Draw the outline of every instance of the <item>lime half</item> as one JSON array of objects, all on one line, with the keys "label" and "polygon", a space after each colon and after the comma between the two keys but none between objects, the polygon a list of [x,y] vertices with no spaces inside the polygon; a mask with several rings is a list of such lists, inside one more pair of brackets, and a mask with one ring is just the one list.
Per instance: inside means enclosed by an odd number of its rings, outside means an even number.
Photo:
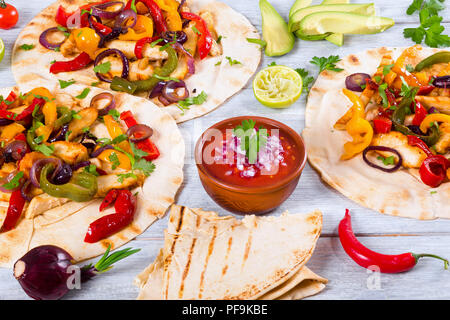
[{"label": "lime half", "polygon": [[0,62],[2,61],[5,53],[5,46],[3,41],[0,37]]},{"label": "lime half", "polygon": [[302,92],[302,88],[303,84],[302,79],[298,72],[289,67],[276,65],[276,66],[267,67],[259,72],[256,76],[253,82],[253,89],[256,99],[264,105],[273,108],[286,108],[295,102],[300,96]]}]

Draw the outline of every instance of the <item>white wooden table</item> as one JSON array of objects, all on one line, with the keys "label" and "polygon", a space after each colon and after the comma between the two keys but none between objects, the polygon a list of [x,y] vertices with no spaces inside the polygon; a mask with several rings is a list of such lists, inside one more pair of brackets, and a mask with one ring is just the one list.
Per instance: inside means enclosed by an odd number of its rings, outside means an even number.
[{"label": "white wooden table", "polygon": [[[411,251],[418,253],[426,252],[450,257],[450,220],[421,221],[386,216],[357,205],[323,183],[315,172],[307,164],[298,187],[292,195],[273,215],[288,210],[292,213],[305,213],[317,208],[324,212],[324,228],[316,249],[308,265],[315,272],[329,279],[329,283],[324,291],[310,299],[450,299],[450,271],[444,271],[442,263],[436,260],[424,260],[411,272],[393,275],[374,275],[354,263],[344,252],[337,236],[337,227],[346,207],[352,211],[354,229],[363,243],[375,250],[393,254]],[[226,213],[211,200],[201,186],[193,159],[194,142],[204,129],[225,118],[242,115],[259,115],[273,118],[283,122],[300,132],[304,126],[305,95],[289,109],[277,110],[266,108],[255,100],[249,83],[245,89],[217,110],[201,118],[180,125],[187,145],[186,163],[184,168],[185,180],[177,198],[178,204]],[[324,41],[318,42],[297,41],[294,50],[285,56],[273,59],[265,56],[262,67],[273,61],[295,68],[302,67],[317,73],[317,69],[307,62],[314,56],[344,55],[379,46],[409,46],[414,44],[402,36],[404,27],[418,26],[418,15],[407,16],[405,12],[411,0],[374,0],[380,15],[393,18],[397,24],[383,34],[347,37],[344,46],[340,48]],[[167,224],[167,217],[152,226],[128,245],[142,250],[118,265],[111,271],[86,284],[81,291],[74,290],[66,297],[70,299],[135,299],[138,291],[132,283],[135,276],[154,260],[163,242],[163,232]],[[42,9],[54,0],[9,0],[20,12],[19,24],[12,30],[0,30],[0,36],[5,42],[7,50],[5,58],[0,64],[1,86],[11,86],[15,84],[10,67],[10,55],[14,41],[22,28]],[[11,270],[0,269],[0,299],[28,299],[14,278]],[[253,24],[261,31],[261,19],[257,0],[223,0],[250,19]],[[272,0],[271,2],[285,18],[294,0]],[[447,2],[447,8],[441,14],[444,18],[447,35],[450,30],[450,8]],[[370,2],[358,0],[353,2]]]}]

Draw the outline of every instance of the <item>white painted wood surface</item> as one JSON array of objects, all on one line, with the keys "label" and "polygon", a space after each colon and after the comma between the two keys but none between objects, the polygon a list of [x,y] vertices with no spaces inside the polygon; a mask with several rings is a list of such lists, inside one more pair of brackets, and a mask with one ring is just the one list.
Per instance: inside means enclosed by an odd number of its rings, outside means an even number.
[{"label": "white painted wood surface", "polygon": [[[410,251],[418,253],[427,252],[450,257],[450,220],[421,221],[386,216],[359,206],[324,184],[316,173],[307,164],[298,187],[292,195],[273,215],[288,210],[292,213],[305,213],[317,208],[324,212],[324,229],[313,256],[308,265],[312,270],[330,280],[325,290],[311,299],[450,299],[450,271],[444,271],[442,263],[431,259],[424,260],[411,272],[393,275],[381,275],[378,283],[376,277],[354,263],[344,252],[337,237],[337,226],[344,213],[345,208],[350,208],[353,215],[353,226],[363,243],[375,250],[393,254]],[[186,139],[187,150],[184,182],[177,199],[178,204],[226,213],[207,196],[200,183],[192,155],[195,141],[204,129],[225,118],[241,115],[260,115],[280,120],[300,132],[304,126],[305,96],[289,109],[281,110],[269,109],[259,104],[254,98],[250,83],[245,89],[217,110],[199,119],[182,124],[180,127]],[[418,26],[418,15],[407,16],[405,12],[411,0],[374,0],[380,15],[393,18],[396,22],[395,26],[384,33],[375,35],[346,37],[344,46],[339,48],[325,41],[317,42],[297,41],[294,50],[285,56],[276,58],[263,58],[262,67],[273,61],[295,68],[304,67],[316,73],[317,69],[308,63],[312,56],[344,55],[379,46],[408,46],[414,44],[402,36],[404,27]],[[111,271],[86,284],[81,291],[70,292],[68,299],[135,299],[139,290],[131,284],[135,276],[154,260],[159,249],[163,244],[163,232],[167,223],[167,217],[152,226],[129,245],[143,250],[119,264]],[[5,42],[7,50],[5,58],[0,64],[1,87],[15,85],[10,68],[10,55],[13,44],[19,32],[41,9],[51,4],[52,0],[10,0],[20,11],[19,25],[10,30],[0,30],[0,36]],[[0,299],[28,299],[9,270],[0,268]],[[222,0],[241,12],[261,31],[261,21],[257,0]],[[272,0],[273,5],[286,18],[293,0]],[[441,13],[448,35],[450,28],[450,8],[447,2],[447,8]],[[359,0],[355,2],[369,2]]]}]

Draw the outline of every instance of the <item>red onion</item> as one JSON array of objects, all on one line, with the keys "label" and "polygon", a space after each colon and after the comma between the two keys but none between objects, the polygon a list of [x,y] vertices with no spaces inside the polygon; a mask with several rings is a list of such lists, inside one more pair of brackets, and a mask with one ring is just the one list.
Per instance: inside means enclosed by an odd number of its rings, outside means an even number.
[{"label": "red onion", "polygon": [[164,87],[165,83],[164,81],[161,81],[156,84],[156,85],[152,90],[149,96],[150,99],[160,96]]},{"label": "red onion", "polygon": [[144,140],[150,138],[153,134],[153,129],[148,126],[144,124],[136,124],[128,129],[127,132],[128,137],[129,137],[131,142],[136,143]]},{"label": "red onion", "polygon": [[58,170],[55,170],[52,176],[51,181],[56,185],[62,185],[68,183],[72,177],[73,174],[72,167],[66,163],[63,162],[61,166]]},{"label": "red onion", "polygon": [[439,111],[434,107],[432,107],[428,109],[428,113],[430,114],[435,113],[439,113]]},{"label": "red onion", "polygon": [[91,157],[95,158],[96,157],[100,155],[103,151],[110,149],[114,149],[113,146],[109,145],[107,145],[102,147],[101,147],[95,150],[91,153]]},{"label": "red onion", "polygon": [[4,164],[6,160],[6,156],[5,156],[3,148],[0,147],[0,167]]},{"label": "red onion", "polygon": [[168,31],[161,33],[161,37],[164,41],[166,43],[170,43],[174,41],[177,43],[182,44],[184,44],[187,40],[187,36],[185,32],[183,31]]},{"label": "red onion", "polygon": [[49,142],[52,143],[58,141],[65,141],[66,139],[66,135],[68,131],[69,125],[70,124],[65,124],[57,134],[53,137],[49,139]]},{"label": "red onion", "polygon": [[433,85],[436,87],[441,88],[450,88],[450,75],[446,75],[446,76],[435,77],[433,81]]},{"label": "red onion", "polygon": [[176,43],[172,46],[180,53],[182,53],[186,55],[187,59],[188,70],[189,74],[195,74],[195,62],[194,58],[181,44],[177,43]]},{"label": "red onion", "polygon": [[355,73],[348,76],[345,81],[346,88],[350,90],[358,92],[362,92],[364,90],[362,86],[366,85],[366,79],[371,79],[370,75],[369,75],[365,73]]},{"label": "red onion", "polygon": [[[174,103],[185,99],[189,97],[189,91],[187,90],[185,82],[183,81],[175,82],[177,81],[168,81],[165,85],[162,91],[162,96],[168,101],[172,103]],[[180,90],[184,91],[182,95],[178,94]]]},{"label": "red onion", "polygon": [[26,142],[21,140],[15,140],[6,145],[7,146],[4,148],[4,152],[5,156],[7,162],[15,162],[21,160],[25,155],[27,151],[28,147]]},{"label": "red onion", "polygon": [[[94,67],[98,65],[105,57],[116,54],[121,58],[122,64],[123,66],[122,73],[121,77],[126,79],[128,77],[129,71],[129,62],[126,56],[120,50],[116,49],[108,49],[98,54],[94,62]],[[102,74],[96,72],[96,76],[102,81],[110,83],[113,81],[110,79],[105,78]]]},{"label": "red onion", "polygon": [[119,37],[122,32],[122,28],[118,27],[119,28],[113,28],[111,32],[112,33],[110,33],[106,35],[102,35],[100,41],[98,45],[99,48],[103,48],[106,42],[110,41]]},{"label": "red onion", "polygon": [[41,33],[40,38],[39,36],[39,41],[42,46],[48,49],[54,50],[54,49],[58,48],[62,45],[65,40],[65,39],[59,43],[50,43],[48,39],[48,33],[51,32],[58,32],[56,31],[63,32],[56,27],[51,27],[53,28],[50,28]]},{"label": "red onion", "polygon": [[99,274],[107,271],[111,269],[113,264],[141,250],[140,249],[132,250],[129,248],[121,250],[109,255],[110,246],[101,259],[93,266],[90,264],[80,268],[73,266],[74,259],[68,252],[61,248],[51,245],[44,245],[32,249],[21,258],[14,264],[14,276],[17,280],[27,295],[36,300],[54,300],[59,299],[69,292],[74,283],[72,280],[77,273],[75,268],[78,268],[80,277],[78,280],[82,283],[87,281]]},{"label": "red onion", "polygon": [[[363,159],[368,165],[379,170],[390,173],[395,171],[399,169],[401,167],[402,163],[402,157],[400,153],[396,150],[392,148],[383,146],[369,146],[362,152]],[[381,151],[388,152],[396,154],[398,158],[398,162],[396,163],[394,167],[390,168],[382,167],[369,161],[367,157],[367,153],[371,151]]]},{"label": "red onion", "polygon": [[14,122],[14,121],[9,119],[3,118],[1,118],[0,121],[0,126],[5,126],[10,124]]},{"label": "red onion", "polygon": [[[114,27],[117,28],[121,28],[122,32],[122,33],[126,33],[129,28],[133,28],[136,24],[137,20],[137,13],[130,9],[121,12],[117,18]],[[133,21],[131,24],[127,24],[129,20],[129,19],[133,19]]]},{"label": "red onion", "polygon": [[39,161],[34,162],[31,168],[29,173],[31,182],[35,187],[39,188],[40,186],[40,174],[42,169],[45,165],[49,163],[53,163],[55,165],[56,169],[53,174],[53,175],[59,171],[61,169],[62,165],[62,160],[55,158],[46,158],[42,159],[37,160]]},{"label": "red onion", "polygon": [[[122,11],[126,5],[122,2],[118,1],[111,1],[113,2],[108,2],[99,4],[92,7],[92,15],[97,16],[100,18],[105,19],[112,19],[119,15]],[[118,9],[114,11],[110,11],[106,10],[108,8],[116,5],[120,5],[122,6]]]},{"label": "red onion", "polygon": [[100,110],[99,110],[98,114],[101,116],[107,115],[110,110],[115,108],[116,104],[114,96],[111,93],[107,92],[103,92],[93,97],[90,103],[90,107],[93,107],[98,100],[102,100],[105,99],[109,100],[109,102],[106,107]]},{"label": "red onion", "polygon": [[30,196],[29,193],[30,186],[32,185],[30,180],[27,180],[22,187],[21,190],[22,197],[28,201],[31,201],[33,198],[33,196]]},{"label": "red onion", "polygon": [[73,165],[72,168],[73,171],[77,171],[78,169],[86,167],[90,165],[92,163],[89,161],[84,161]]},{"label": "red onion", "polygon": [[173,103],[169,101],[161,95],[158,98],[158,99],[164,106],[168,106],[169,105]]}]

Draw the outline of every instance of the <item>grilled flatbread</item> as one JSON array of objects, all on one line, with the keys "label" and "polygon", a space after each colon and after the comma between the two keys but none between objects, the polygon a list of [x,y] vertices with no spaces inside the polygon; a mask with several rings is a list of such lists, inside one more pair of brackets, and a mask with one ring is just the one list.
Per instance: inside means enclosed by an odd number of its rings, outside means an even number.
[{"label": "grilled flatbread", "polygon": [[[246,38],[260,38],[256,28],[241,14],[237,12],[224,3],[211,0],[188,0],[187,4],[191,11],[197,13],[207,10],[212,16],[214,32],[220,38],[221,52],[213,56],[209,56],[202,60],[195,58],[196,73],[184,79],[192,97],[204,91],[208,96],[207,100],[199,105],[192,105],[189,109],[181,110],[175,103],[166,107],[160,106],[175,118],[178,123],[201,116],[213,110],[222,104],[229,98],[241,90],[255,72],[260,62],[261,56],[260,45],[249,43]],[[39,77],[54,81],[58,79],[67,80],[74,79],[78,82],[89,86],[93,83],[98,81],[92,66],[73,72],[63,72],[55,75],[49,72],[52,61],[65,61],[70,60],[58,52],[44,48],[39,42],[39,37],[44,30],[57,26],[55,15],[60,4],[70,12],[89,2],[85,0],[61,0],[46,8],[31,21],[20,33],[15,44],[12,56],[12,70],[17,83],[21,85],[25,85],[34,78]],[[133,55],[134,41],[116,41],[115,47]],[[24,44],[33,44],[34,48],[26,51],[20,48]],[[104,81],[97,85],[104,89],[109,89],[110,85]],[[230,63],[227,58],[240,62],[235,64]],[[143,91],[142,96],[148,97],[149,93]],[[159,46],[154,48],[159,55]],[[153,99],[158,103],[157,99]]]},{"label": "grilled flatbread", "polygon": [[[105,215],[114,213],[114,207],[99,213],[99,206],[103,199],[95,198],[88,202],[73,202],[68,199],[54,198],[46,194],[36,196],[24,210],[16,228],[8,232],[0,233],[0,267],[9,267],[27,251],[37,246],[49,244],[58,246],[69,252],[77,262],[102,254],[109,245],[116,248],[128,242],[146,230],[151,224],[164,215],[168,207],[173,203],[175,195],[183,180],[183,170],[185,146],[180,132],[172,117],[149,101],[126,94],[115,93],[116,109],[120,112],[128,110],[132,111],[139,123],[143,123],[153,128],[154,132],[152,139],[162,155],[153,161],[156,169],[143,182],[142,186],[135,185],[130,187],[133,194],[137,193],[137,209],[132,224],[110,237],[93,244],[83,242],[90,223]],[[92,88],[86,98],[82,99],[73,98],[82,92],[86,87],[74,84],[64,89],[59,89],[56,84],[45,84],[54,95],[57,102],[69,106],[73,103],[82,108],[88,107],[92,97],[105,91],[97,88]],[[98,189],[115,187],[111,185],[118,182],[117,176],[114,174],[98,177]],[[5,218],[10,194],[0,193],[6,198],[0,202],[0,226]],[[7,96],[12,89],[18,94],[21,91],[17,88],[6,88],[0,90],[0,95]],[[106,130],[103,124],[90,128],[101,137],[100,133]],[[114,177],[113,181],[109,181],[108,177]],[[128,183],[126,178],[123,183]]]},{"label": "grilled flatbread", "polygon": [[231,216],[219,216],[215,213],[173,205],[170,212],[169,224],[165,234],[165,245],[154,262],[137,277],[136,282],[141,289],[138,299],[298,299],[320,292],[325,286],[327,280],[316,275],[305,266],[313,251],[322,228],[322,214],[318,211],[304,215],[290,215],[286,213],[279,217],[265,217],[247,216],[242,220],[238,220]]},{"label": "grilled flatbread", "polygon": [[[347,111],[351,105],[342,92],[346,77],[354,73],[366,73],[373,76],[384,55],[391,54],[394,62],[406,48],[388,48],[382,47],[361,52],[344,57],[336,66],[345,70],[341,72],[323,71],[311,89],[308,99],[305,116],[305,128],[302,134],[306,143],[309,162],[319,173],[324,181],[350,199],[364,206],[385,214],[418,219],[450,218],[450,182],[445,182],[437,188],[433,189],[423,183],[417,169],[401,169],[392,173],[383,172],[367,165],[360,154],[349,160],[344,161],[340,160],[344,142],[351,140],[347,132],[334,129],[334,125]],[[410,63],[414,66],[423,59],[440,50],[438,49],[422,48]],[[449,106],[434,103],[425,107],[435,106],[441,113],[448,113]],[[372,108],[370,103],[365,110]]]}]

